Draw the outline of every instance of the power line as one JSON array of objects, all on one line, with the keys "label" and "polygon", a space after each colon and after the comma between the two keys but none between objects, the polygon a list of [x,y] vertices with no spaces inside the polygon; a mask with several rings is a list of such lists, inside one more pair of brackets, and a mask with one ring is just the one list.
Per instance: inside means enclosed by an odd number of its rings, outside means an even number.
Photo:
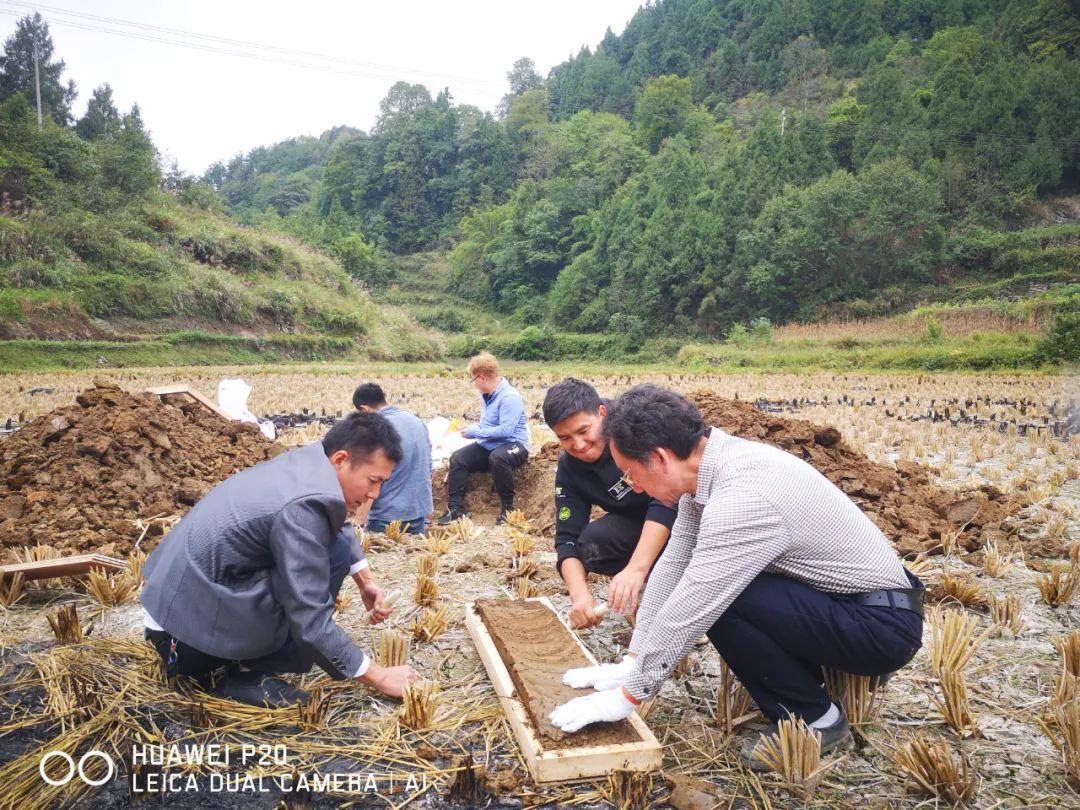
[{"label": "power line", "polygon": [[[5,5],[37,10],[46,10],[63,18],[49,20],[53,25],[103,33],[124,38],[160,43],[177,47],[297,67],[342,75],[381,79],[399,79],[405,74],[415,77],[491,90],[502,89],[502,85],[479,78],[367,62],[343,57],[203,34],[79,12],[12,0],[0,0]],[[22,12],[12,9],[0,9],[0,14],[19,17]],[[203,41],[186,41],[177,37]],[[121,26],[142,30],[126,30]]]}]

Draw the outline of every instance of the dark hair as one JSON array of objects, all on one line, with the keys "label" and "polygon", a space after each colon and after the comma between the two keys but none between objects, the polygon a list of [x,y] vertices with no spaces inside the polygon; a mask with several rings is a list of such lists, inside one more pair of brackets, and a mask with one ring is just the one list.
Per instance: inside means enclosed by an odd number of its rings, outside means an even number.
[{"label": "dark hair", "polygon": [[608,408],[603,431],[604,437],[616,447],[620,454],[639,462],[647,462],[651,453],[659,447],[670,449],[679,459],[688,458],[708,429],[698,409],[693,403],[671,390],[644,383],[629,389]]},{"label": "dark hair", "polygon": [[384,391],[379,384],[372,382],[365,382],[357,387],[353,395],[352,400],[354,407],[358,409],[362,406],[373,407],[382,406],[386,404],[386,399]]},{"label": "dark hair", "polygon": [[402,459],[402,448],[400,436],[388,419],[380,414],[355,411],[336,422],[322,439],[323,450],[328,458],[340,449],[348,452],[352,466],[367,460],[380,449],[395,465]]},{"label": "dark hair", "polygon": [[584,412],[592,414],[597,413],[602,401],[596,390],[591,384],[576,378],[569,377],[549,388],[545,396],[542,408],[544,420],[548,426],[553,428],[556,424],[577,413]]}]

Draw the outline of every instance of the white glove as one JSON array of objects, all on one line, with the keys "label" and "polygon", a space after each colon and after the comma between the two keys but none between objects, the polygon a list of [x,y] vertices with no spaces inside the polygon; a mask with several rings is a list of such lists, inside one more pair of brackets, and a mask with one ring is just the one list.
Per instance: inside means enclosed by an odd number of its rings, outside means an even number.
[{"label": "white glove", "polygon": [[597,691],[603,691],[621,686],[633,670],[635,659],[631,656],[624,656],[620,662],[603,664],[588,667],[569,669],[563,675],[562,682],[569,687],[578,689],[590,687],[594,687]]},{"label": "white glove", "polygon": [[624,696],[622,686],[579,697],[557,707],[550,713],[549,720],[555,726],[565,732],[572,733],[587,725],[598,722],[612,722],[624,719],[634,712],[636,706]]}]

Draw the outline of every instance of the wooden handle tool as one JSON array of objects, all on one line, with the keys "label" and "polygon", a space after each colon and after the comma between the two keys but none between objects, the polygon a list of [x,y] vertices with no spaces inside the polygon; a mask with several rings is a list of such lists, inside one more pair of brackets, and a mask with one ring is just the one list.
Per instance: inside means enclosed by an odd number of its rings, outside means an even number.
[{"label": "wooden handle tool", "polygon": [[[385,598],[377,606],[381,608],[391,608],[401,596],[401,590],[395,590],[386,595]],[[367,624],[371,624],[373,616],[374,610],[369,610],[365,612],[364,621]]]}]

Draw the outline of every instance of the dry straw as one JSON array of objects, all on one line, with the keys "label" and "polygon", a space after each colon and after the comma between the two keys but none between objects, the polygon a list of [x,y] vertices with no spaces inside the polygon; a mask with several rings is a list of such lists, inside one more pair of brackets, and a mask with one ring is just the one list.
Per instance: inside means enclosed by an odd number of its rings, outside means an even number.
[{"label": "dry straw", "polygon": [[894,761],[918,786],[924,793],[951,804],[962,804],[974,798],[976,787],[972,770],[966,755],[959,751],[957,759],[952,757],[944,738],[918,733],[897,749],[894,755]]},{"label": "dry straw", "polygon": [[1043,731],[1059,751],[1068,774],[1080,786],[1080,700],[1075,698],[1064,704],[1056,705],[1051,712],[1051,724],[1039,719],[1039,724]]},{"label": "dry straw", "polygon": [[68,603],[49,613],[47,619],[59,644],[70,644],[82,642],[84,636],[82,627],[74,603]]},{"label": "dry straw", "polygon": [[513,531],[510,545],[516,561],[531,553],[535,544],[533,538],[526,534],[517,531]]},{"label": "dry straw", "polygon": [[879,679],[871,676],[862,676],[825,668],[825,682],[830,696],[841,704],[853,732],[866,739],[865,728],[878,718],[882,705],[881,698],[885,687],[879,684]]},{"label": "dry straw", "polygon": [[982,563],[982,567],[991,577],[999,578],[1009,571],[1013,565],[1011,555],[1000,551],[995,541],[991,540],[986,543]]},{"label": "dry straw", "polygon": [[430,553],[441,556],[446,554],[451,550],[453,537],[451,531],[444,529],[434,529],[428,530],[427,541],[427,548]]},{"label": "dry straw", "polygon": [[381,666],[388,667],[405,665],[408,659],[408,644],[406,638],[395,630],[388,629],[380,633],[377,660]]},{"label": "dry straw", "polygon": [[394,543],[400,543],[407,539],[408,535],[406,531],[402,520],[396,519],[386,525],[385,534],[388,540]]},{"label": "dry straw", "polygon": [[946,670],[941,675],[939,681],[943,699],[936,702],[937,709],[951,728],[963,737],[967,737],[977,734],[977,729],[968,699],[963,671]]},{"label": "dry straw", "polygon": [[416,568],[418,577],[434,577],[438,567],[438,555],[431,553],[426,553],[416,557]]},{"label": "dry straw", "polygon": [[941,587],[947,599],[951,599],[966,607],[981,607],[985,605],[986,600],[976,581],[966,576],[954,576],[946,573],[941,580]]},{"label": "dry straw", "polygon": [[297,723],[301,730],[308,731],[318,730],[325,727],[331,697],[330,693],[320,688],[312,690],[307,701],[298,703],[296,708],[297,714]]},{"label": "dry straw", "polygon": [[825,771],[830,767],[831,763],[821,764],[820,759],[821,734],[810,727],[801,719],[780,719],[776,735],[764,736],[754,750],[754,757],[779,776],[786,785],[794,787],[806,793],[813,793]]},{"label": "dry straw", "polygon": [[437,582],[429,576],[423,575],[418,577],[414,594],[414,601],[417,606],[428,606],[433,605],[439,594],[439,588]]},{"label": "dry straw", "polygon": [[1037,579],[1037,586],[1044,601],[1053,608],[1061,607],[1069,603],[1080,584],[1080,568],[1074,568],[1067,573],[1061,563],[1055,562],[1052,566],[1051,571]]},{"label": "dry straw", "polygon": [[608,774],[607,793],[606,798],[616,810],[645,810],[649,805],[649,796],[653,779],[651,773],[646,772],[617,769]]},{"label": "dry straw", "polygon": [[411,628],[412,638],[418,642],[430,642],[444,632],[448,628],[447,607],[442,607],[436,610],[424,608],[422,617],[414,622]]},{"label": "dry straw", "polygon": [[508,526],[520,532],[527,534],[532,530],[531,523],[522,509],[515,509],[508,512],[506,516],[506,521]]},{"label": "dry straw", "polygon": [[757,713],[752,707],[752,700],[749,694],[739,681],[723,659],[721,659],[720,672],[720,684],[717,696],[715,719],[716,724],[726,737],[733,735],[738,728],[753,717]]},{"label": "dry straw", "polygon": [[98,569],[92,569],[87,578],[87,591],[94,601],[105,607],[115,607],[126,603],[135,597],[138,592],[140,585],[139,580],[126,570],[111,576]]},{"label": "dry straw", "polygon": [[977,624],[975,618],[959,611],[933,609],[928,612],[931,640],[931,667],[935,675],[940,678],[943,672],[962,670],[981,643],[989,636],[993,629],[989,628],[977,637],[974,634]]},{"label": "dry straw", "polygon": [[1003,634],[1007,630],[1011,637],[1018,637],[1024,628],[1024,619],[1019,597],[1015,595],[1010,595],[990,593],[988,597],[988,604],[995,637]]},{"label": "dry straw", "polygon": [[528,599],[536,597],[540,595],[539,589],[533,581],[524,577],[518,577],[515,583],[515,597],[518,599]]},{"label": "dry straw", "polygon": [[405,685],[403,692],[403,705],[401,718],[404,725],[414,730],[423,730],[428,728],[433,724],[438,704],[439,688],[437,682],[428,680],[416,680]]},{"label": "dry straw", "polygon": [[15,604],[25,595],[24,582],[23,576],[21,572],[17,572],[11,575],[3,577],[0,581],[0,607],[7,609],[11,608]]},{"label": "dry straw", "polygon": [[1057,681],[1054,700],[1057,706],[1063,706],[1071,702],[1080,701],[1080,631],[1075,631],[1060,639],[1056,643],[1062,659],[1062,670]]}]

